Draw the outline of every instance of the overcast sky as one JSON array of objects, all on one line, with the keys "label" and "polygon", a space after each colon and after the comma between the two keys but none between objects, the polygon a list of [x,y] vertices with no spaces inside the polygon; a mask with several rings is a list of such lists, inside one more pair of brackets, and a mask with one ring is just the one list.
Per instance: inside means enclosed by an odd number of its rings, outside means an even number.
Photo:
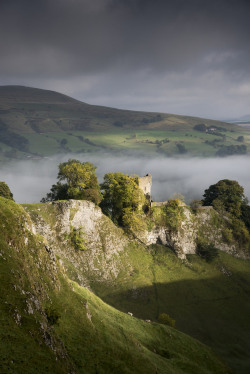
[{"label": "overcast sky", "polygon": [[250,114],[250,0],[77,0],[0,0],[0,85],[16,84],[49,89],[61,92],[88,103],[138,110],[157,111],[201,116],[212,118],[231,118]]}]

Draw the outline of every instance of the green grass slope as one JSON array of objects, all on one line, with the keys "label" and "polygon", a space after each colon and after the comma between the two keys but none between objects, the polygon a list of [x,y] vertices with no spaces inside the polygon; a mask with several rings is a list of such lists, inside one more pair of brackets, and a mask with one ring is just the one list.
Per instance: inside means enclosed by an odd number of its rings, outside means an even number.
[{"label": "green grass slope", "polygon": [[[30,155],[47,156],[56,153],[110,151],[134,151],[144,153],[163,154],[168,156],[179,155],[213,156],[223,147],[226,154],[241,152],[239,146],[245,145],[248,153],[250,149],[250,133],[248,129],[232,124],[206,119],[172,114],[143,112],[117,109],[87,104],[58,93],[51,91],[19,86],[0,86],[0,155],[2,159],[26,157]],[[207,133],[193,130],[194,126],[203,123],[209,128],[215,128],[220,130]],[[244,142],[240,144],[238,140],[239,135],[244,137]]]},{"label": "green grass slope", "polygon": [[218,256],[211,264],[195,255],[189,255],[188,260],[184,262],[179,259],[169,250],[160,246],[153,246],[148,250],[131,247],[123,261],[133,264],[133,270],[128,273],[133,275],[127,277],[124,273],[115,284],[104,285],[97,282],[92,286],[100,297],[118,309],[125,311],[130,310],[137,317],[156,321],[160,313],[168,313],[176,322],[177,328],[212,347],[223,357],[235,373],[247,374],[250,369],[250,322],[249,318],[250,312],[250,263],[246,260],[237,259],[221,251]]},{"label": "green grass slope", "polygon": [[207,374],[226,373],[230,372],[211,350],[196,340],[172,328],[154,323],[151,324],[123,313],[106,304],[89,290],[80,286],[69,277],[59,258],[49,251],[45,246],[41,236],[32,234],[32,224],[29,217],[22,207],[9,200],[0,197],[0,309],[1,328],[0,351],[0,372],[17,374],[28,373],[85,373],[138,373]]},{"label": "green grass slope", "polygon": [[[227,363],[233,370],[234,374],[248,374],[250,369],[250,318],[250,260],[243,260],[221,252],[210,264],[196,255],[189,255],[186,261],[180,259],[169,249],[161,245],[145,246],[134,240],[129,241],[124,251],[120,251],[110,256],[109,247],[115,246],[115,240],[119,240],[119,231],[107,218],[95,233],[96,236],[102,235],[102,247],[100,251],[92,251],[90,243],[86,243],[87,251],[68,254],[70,250],[65,243],[61,244],[64,238],[57,224],[64,220],[62,212],[66,212],[63,206],[59,209],[60,204],[33,204],[24,206],[30,214],[34,223],[41,226],[43,220],[51,229],[58,241],[58,246],[64,249],[55,249],[56,253],[61,257],[68,277],[79,284],[86,283],[99,297],[110,305],[126,313],[131,312],[138,318],[145,320],[157,321],[159,314],[167,313],[175,320],[177,329],[192,336],[213,348]],[[70,212],[72,221],[77,213],[77,209]],[[111,238],[105,241],[104,237]]]}]

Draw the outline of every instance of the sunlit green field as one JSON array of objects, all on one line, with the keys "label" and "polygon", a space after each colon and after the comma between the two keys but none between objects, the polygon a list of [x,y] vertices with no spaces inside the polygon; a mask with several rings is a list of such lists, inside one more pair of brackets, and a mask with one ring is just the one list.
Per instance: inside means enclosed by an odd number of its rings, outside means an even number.
[{"label": "sunlit green field", "polygon": [[[224,146],[245,144],[249,153],[250,149],[250,133],[248,130],[244,131],[239,128],[240,131],[230,132],[224,132],[225,136],[223,139],[216,135],[204,133],[192,130],[186,131],[154,130],[140,130],[122,129],[102,132],[82,131],[57,132],[33,133],[27,133],[23,134],[29,141],[29,149],[31,153],[36,153],[42,156],[52,155],[52,154],[72,152],[75,153],[94,152],[102,150],[111,151],[124,151],[122,152],[136,151],[148,154],[163,154],[169,156],[177,155],[188,156],[206,156],[204,157],[214,156],[220,147]],[[242,144],[236,139],[240,136],[244,136],[244,141]],[[178,148],[178,144],[183,145],[183,152]]]}]

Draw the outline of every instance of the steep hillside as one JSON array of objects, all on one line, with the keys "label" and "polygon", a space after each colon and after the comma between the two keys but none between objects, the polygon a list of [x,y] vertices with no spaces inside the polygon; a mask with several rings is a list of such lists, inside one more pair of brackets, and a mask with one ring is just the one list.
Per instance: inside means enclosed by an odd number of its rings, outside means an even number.
[{"label": "steep hillside", "polygon": [[[189,334],[210,346],[225,359],[228,365],[238,374],[248,373],[250,365],[249,359],[250,327],[249,315],[250,311],[250,291],[249,260],[236,258],[226,252],[232,252],[236,255],[245,257],[245,253],[237,247],[237,243],[225,244],[220,236],[225,224],[217,219],[216,213],[202,211],[196,223],[204,235],[210,235],[212,241],[222,249],[216,258],[209,262],[196,255],[193,243],[198,232],[192,225],[193,216],[180,227],[179,234],[170,234],[168,227],[156,228],[151,227],[148,233],[149,243],[145,242],[145,232],[141,238],[130,237],[117,227],[91,202],[71,200],[46,204],[25,205],[25,209],[30,215],[36,232],[43,236],[48,250],[60,259],[68,277],[82,286],[86,287],[114,307],[124,312],[133,312],[135,317],[156,322],[160,313],[166,313],[176,320],[176,325],[178,329]],[[172,250],[165,246],[153,243],[163,240],[165,234],[165,244],[172,246]],[[80,236],[83,240],[81,251],[76,243]],[[204,232],[204,225],[208,230]],[[174,251],[182,258],[178,258]]]},{"label": "steep hillside", "polygon": [[[106,281],[118,279],[127,267],[115,264],[115,256],[119,257],[119,249],[129,260],[129,253],[125,255],[124,246],[128,245],[126,237],[118,242],[121,233],[91,204],[87,203],[84,218],[89,225],[86,231],[96,233],[92,243],[86,242],[86,251],[80,251],[73,247],[74,241],[70,235],[72,228],[67,226],[68,220],[72,221],[72,225],[79,220],[77,206],[69,211],[67,204],[54,207],[51,203],[29,207],[36,224],[36,228],[29,216],[22,207],[9,200],[0,197],[0,222],[1,226],[0,237],[0,299],[1,317],[0,372],[19,374],[24,373],[104,373],[169,373],[176,374],[229,373],[230,371],[209,348],[175,329],[162,325],[147,322],[123,313],[106,304],[87,288],[81,285],[85,277],[91,282],[89,275],[96,271],[96,276],[93,280],[93,284],[100,284],[104,286]],[[45,234],[59,241],[61,232],[65,229],[69,233],[61,237],[61,247],[52,246],[37,232],[38,228]],[[84,263],[90,264],[91,251],[97,269],[90,268],[89,274],[80,269]],[[145,250],[135,247],[134,254],[139,250],[145,258]],[[102,266],[105,262],[110,264],[110,271]],[[105,227],[107,231],[104,237],[100,235]],[[114,270],[119,268],[119,274],[115,275]],[[115,244],[120,248],[115,251]],[[113,245],[109,247],[110,239]],[[44,224],[45,217],[48,223]],[[112,271],[112,260],[114,264]]]},{"label": "steep hillside", "polygon": [[[144,153],[161,153],[169,156],[179,154],[211,156],[219,153],[219,155],[242,154],[249,152],[250,136],[249,130],[235,125],[213,120],[163,113],[155,113],[123,110],[87,104],[55,92],[33,88],[17,86],[0,86],[0,158],[23,158],[29,155],[42,157],[58,153],[79,152],[79,153],[108,150],[113,151],[134,151]],[[205,131],[197,131],[194,127],[201,124],[205,127]],[[243,135],[243,141],[239,142],[238,137]]]}]

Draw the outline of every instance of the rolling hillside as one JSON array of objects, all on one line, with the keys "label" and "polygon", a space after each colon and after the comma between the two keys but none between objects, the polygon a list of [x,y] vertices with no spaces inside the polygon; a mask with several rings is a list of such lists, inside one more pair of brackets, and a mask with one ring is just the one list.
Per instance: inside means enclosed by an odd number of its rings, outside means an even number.
[{"label": "rolling hillside", "polygon": [[[108,304],[124,313],[133,312],[133,319],[145,327],[146,337],[149,326],[154,329],[161,313],[168,313],[176,322],[176,328],[209,346],[223,359],[235,374],[248,374],[250,365],[249,358],[250,311],[249,260],[234,257],[227,253],[220,251],[217,257],[211,262],[207,262],[196,254],[188,254],[186,260],[178,258],[174,252],[165,246],[156,244],[146,245],[139,240],[131,237],[118,227],[91,202],[71,200],[67,201],[42,204],[31,204],[23,205],[25,211],[13,203],[2,205],[12,217],[9,222],[15,217],[23,222],[27,212],[37,239],[40,243],[39,251],[35,250],[36,262],[44,260],[48,265],[52,263],[60,269],[61,275],[78,289],[86,293],[90,290]],[[180,362],[175,369],[178,374],[181,365],[182,372],[195,374],[194,361],[198,363],[200,373],[204,370],[211,374],[215,374],[216,370],[209,367],[207,362],[202,363],[199,358],[187,352],[193,364],[186,362],[185,353],[180,353],[184,361]],[[72,228],[81,229],[85,239],[85,250],[76,250],[68,238]],[[64,304],[59,292],[53,296],[51,304],[60,314],[69,310],[69,306]],[[130,330],[130,320],[124,316],[124,321],[120,319],[120,324],[129,346],[130,341],[125,333],[129,332],[131,339],[138,339]],[[13,247],[17,246],[14,240],[24,240],[16,226],[12,225],[10,234],[6,234],[6,227],[3,232],[6,241],[13,235]],[[162,351],[171,345],[167,340],[164,344],[156,334],[151,330]],[[214,232],[218,229],[218,221],[213,218]],[[99,316],[105,321],[106,315],[101,308]],[[49,269],[56,283],[58,275]],[[174,359],[176,353],[172,351],[169,355]],[[61,334],[66,333],[62,324]],[[133,324],[131,328],[137,331],[137,327]],[[42,272],[44,268],[42,261],[40,267]],[[33,252],[28,250],[29,255],[33,257]],[[170,359],[169,364],[177,364]],[[25,258],[27,249],[23,248]],[[111,321],[112,326],[115,330],[115,324]],[[101,330],[106,335],[109,331]],[[172,330],[171,335],[175,334],[176,330]],[[183,348],[173,347],[179,351]],[[78,337],[74,343],[78,345]],[[130,355],[125,347],[126,355]],[[45,277],[45,283],[50,282]],[[179,344],[183,341],[180,336]],[[151,230],[148,235],[153,235]],[[144,333],[140,332],[143,339]],[[188,235],[186,229],[184,235]]]},{"label": "rolling hillside", "polygon": [[[20,86],[0,86],[0,159],[12,158],[41,157],[59,153],[78,152],[76,153],[110,151],[115,152],[119,151],[127,152],[131,151],[150,154],[162,154],[167,156],[182,155],[213,156],[217,154],[221,156],[233,154],[243,154],[250,151],[250,134],[249,130],[233,124],[194,117],[183,116],[172,114],[129,111],[87,104],[56,92]],[[202,131],[195,129],[197,125],[205,126]]]},{"label": "rolling hillside", "polygon": [[[0,373],[23,374],[46,374],[64,373],[71,374],[118,374],[156,374],[229,374],[230,370],[209,347],[181,332],[168,326],[139,319],[117,310],[102,301],[90,288],[82,285],[89,274],[79,271],[77,264],[81,262],[85,254],[77,252],[69,245],[61,243],[62,256],[49,245],[44,237],[38,234],[29,216],[20,205],[0,197],[0,222],[1,226],[0,241],[1,246],[0,257],[0,317],[1,321],[0,340]],[[108,260],[108,247],[103,246],[97,257],[94,248],[87,254],[96,262],[96,282],[103,283],[112,273],[112,267]],[[49,219],[54,219],[54,206],[45,203],[43,213],[47,214]],[[119,262],[119,253],[113,253],[113,261],[123,274],[125,268]],[[110,223],[115,241],[121,239],[121,232]],[[105,261],[110,270],[106,275],[97,264],[99,260],[105,267]],[[38,217],[35,206],[25,207],[30,210]],[[72,217],[78,213],[74,210]],[[100,216],[101,221],[105,218]]]}]

